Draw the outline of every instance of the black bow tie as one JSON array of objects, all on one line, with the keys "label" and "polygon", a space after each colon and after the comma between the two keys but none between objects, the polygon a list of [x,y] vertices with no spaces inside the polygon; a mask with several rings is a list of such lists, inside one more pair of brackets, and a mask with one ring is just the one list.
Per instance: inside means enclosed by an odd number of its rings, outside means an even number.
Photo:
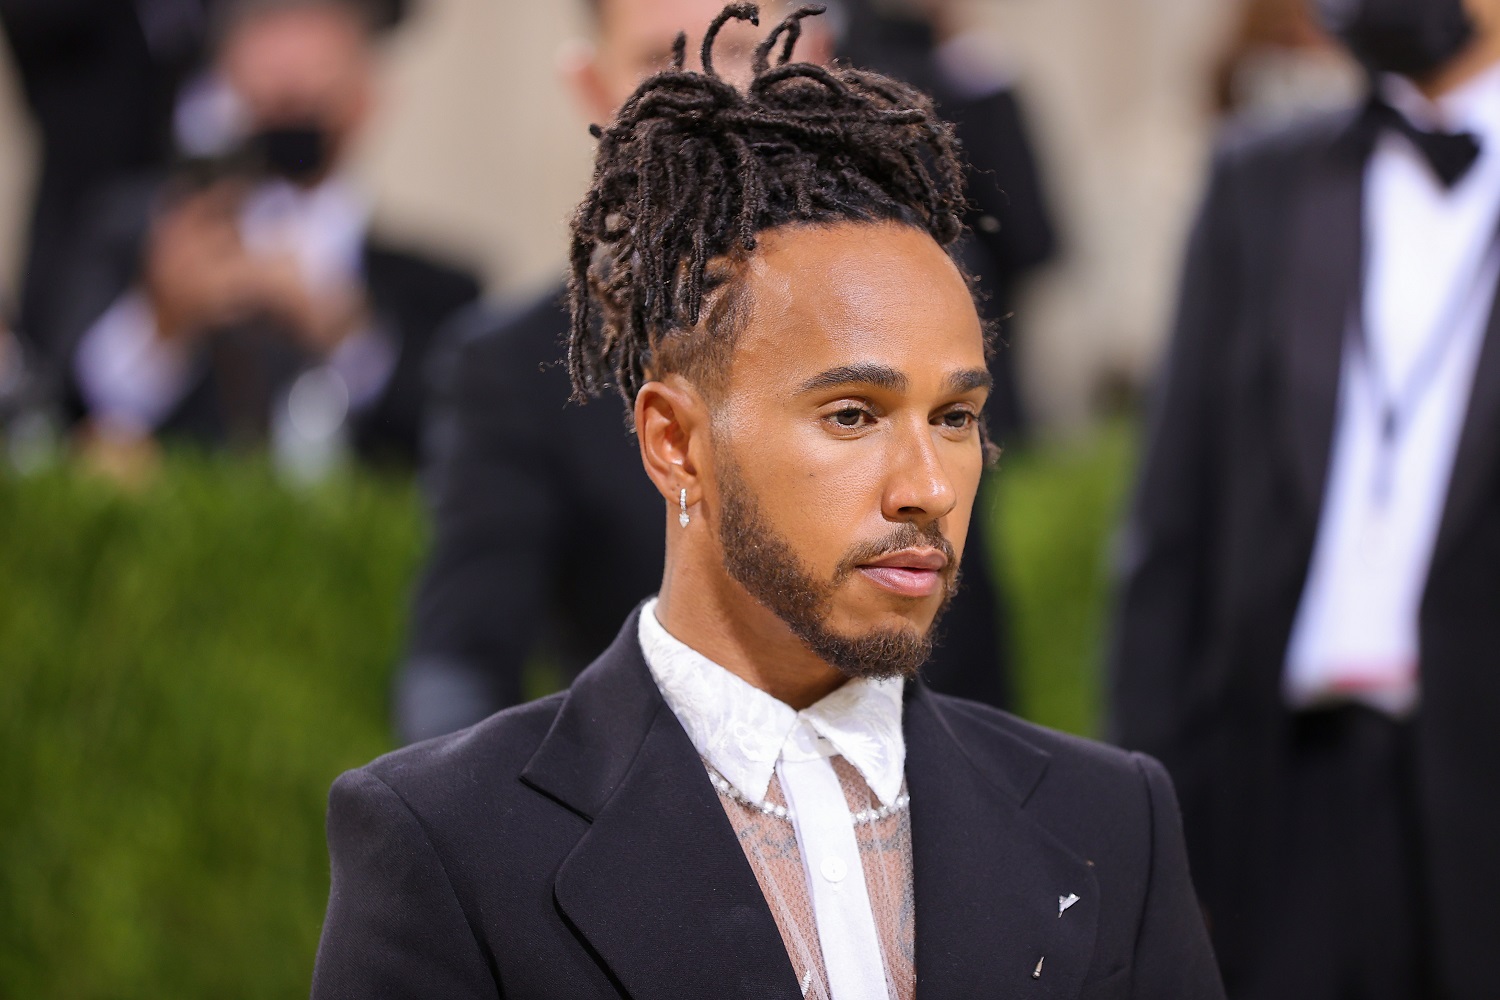
[{"label": "black bow tie", "polygon": [[1480,143],[1474,134],[1424,131],[1413,124],[1399,110],[1377,99],[1371,101],[1366,110],[1367,120],[1375,132],[1384,129],[1391,129],[1406,137],[1422,154],[1445,187],[1451,188],[1466,174],[1476,161],[1480,153]]}]

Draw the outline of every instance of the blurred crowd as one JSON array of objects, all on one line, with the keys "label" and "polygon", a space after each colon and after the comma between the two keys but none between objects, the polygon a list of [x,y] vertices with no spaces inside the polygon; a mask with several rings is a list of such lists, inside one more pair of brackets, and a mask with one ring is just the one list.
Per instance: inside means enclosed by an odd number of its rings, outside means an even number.
[{"label": "blurred crowd", "polygon": [[392,246],[371,230],[371,207],[347,174],[349,152],[376,99],[374,48],[404,13],[392,4],[163,0],[79,3],[7,3],[0,11],[41,137],[42,157],[25,277],[16,313],[17,338],[27,369],[29,406],[49,406],[85,452],[107,467],[125,470],[150,462],[158,439],[190,440],[209,447],[265,445],[290,470],[315,476],[347,453],[373,463],[416,463],[427,359],[444,321],[479,294],[476,280],[465,271]]},{"label": "blurred crowd", "polygon": [[[1140,391],[1150,414],[1137,489],[1120,532],[1108,669],[1112,739],[1162,758],[1177,782],[1196,879],[1232,998],[1487,997],[1483,956],[1500,935],[1495,827],[1500,644],[1500,372],[1500,0],[1240,0],[1219,57],[1202,73],[1202,107],[1222,124],[1184,262],[1161,371]],[[561,278],[531,300],[485,299],[460,253],[419,252],[386,239],[350,160],[381,96],[379,49],[416,16],[402,0],[0,0],[0,22],[41,147],[22,282],[0,292],[0,422],[13,462],[40,436],[128,479],[152,468],[164,443],[268,453],[290,476],[313,479],[349,462],[422,473],[434,528],[393,702],[395,726],[406,741],[450,732],[524,698],[538,662],[566,679],[596,655],[662,575],[662,506],[614,407],[568,405]],[[997,334],[989,431],[1006,448],[1025,448],[1032,429],[1014,345],[1027,336],[1024,284],[1071,248],[1050,176],[1063,165],[1037,153],[1027,80],[995,55],[967,4],[950,0],[830,0],[828,17],[807,22],[802,58],[848,60],[919,84],[954,124],[971,163],[969,233],[960,250]],[[676,31],[708,23],[720,0],[577,0],[585,33],[559,55],[559,78],[585,123],[606,122],[643,77],[667,64]],[[984,560],[972,560],[926,678],[941,691],[1012,706],[1006,594]],[[743,78],[757,33],[732,24],[720,45],[721,73]],[[981,516],[970,551],[994,551]]]}]

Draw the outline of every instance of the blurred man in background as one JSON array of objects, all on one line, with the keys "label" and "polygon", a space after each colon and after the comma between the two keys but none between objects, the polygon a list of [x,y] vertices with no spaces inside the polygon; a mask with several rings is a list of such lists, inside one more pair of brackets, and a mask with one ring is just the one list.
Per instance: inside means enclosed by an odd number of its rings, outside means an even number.
[{"label": "blurred man in background", "polygon": [[1178,322],[1159,396],[1139,494],[1123,540],[1123,603],[1113,651],[1114,713],[1120,740],[1160,755],[1174,772],[1182,797],[1195,872],[1232,996],[1244,998],[1475,998],[1495,996],[1490,950],[1500,937],[1500,859],[1493,846],[1500,815],[1500,732],[1493,720],[1500,682],[1500,317],[1494,308],[1500,263],[1500,2],[1494,0],[1330,0],[1317,6],[1324,24],[1369,70],[1372,94],[1364,108],[1270,134],[1233,136],[1220,153],[1188,255]]},{"label": "blurred man in background", "polygon": [[436,328],[478,294],[473,278],[422,258],[383,246],[370,232],[371,208],[345,173],[352,146],[375,106],[377,25],[387,18],[383,7],[354,0],[228,0],[220,6],[216,69],[224,88],[220,126],[231,149],[188,164],[152,193],[144,238],[129,239],[129,217],[142,198],[121,195],[123,245],[105,245],[76,270],[72,294],[86,317],[72,357],[72,374],[92,438],[101,448],[128,447],[158,435],[185,437],[209,444],[268,442],[293,469],[316,473],[350,450],[369,460],[414,464],[423,398],[423,369]]}]

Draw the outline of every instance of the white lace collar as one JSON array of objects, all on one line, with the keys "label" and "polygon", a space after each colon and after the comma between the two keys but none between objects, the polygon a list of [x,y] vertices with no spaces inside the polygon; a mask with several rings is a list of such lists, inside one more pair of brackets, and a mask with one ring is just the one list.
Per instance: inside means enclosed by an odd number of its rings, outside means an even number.
[{"label": "white lace collar", "polygon": [[755,687],[670,635],[655,616],[655,597],[640,610],[638,634],[645,660],[669,707],[673,710],[700,755],[744,796],[756,803],[764,800],[777,762],[784,752],[795,753],[802,741],[792,739],[804,723],[856,768],[885,806],[894,803],[903,784],[905,748],[902,728],[903,680],[852,679],[812,706],[800,712]]}]

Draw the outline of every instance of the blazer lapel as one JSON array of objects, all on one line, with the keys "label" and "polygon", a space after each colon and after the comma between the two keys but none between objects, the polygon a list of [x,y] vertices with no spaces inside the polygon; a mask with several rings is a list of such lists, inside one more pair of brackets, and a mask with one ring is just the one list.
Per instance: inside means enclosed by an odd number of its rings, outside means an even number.
[{"label": "blazer lapel", "polygon": [[558,907],[627,995],[640,1000],[694,996],[800,999],[801,993],[781,938],[755,876],[692,745],[651,679],[636,641],[636,619],[633,615],[612,647],[576,681],[550,733],[522,774],[523,780],[592,822],[558,871],[553,889]]},{"label": "blazer lapel", "polygon": [[[1099,903],[1096,881],[1090,867],[1024,813],[1024,804],[1047,766],[1047,755],[1016,740],[1002,759],[976,762],[950,729],[945,706],[915,684],[906,704],[907,780],[911,800],[915,909],[917,1000],[986,996],[1075,997],[1092,962]],[[1061,900],[1077,896],[1060,916]]]},{"label": "blazer lapel", "polygon": [[1366,138],[1356,124],[1320,153],[1304,174],[1291,217],[1291,243],[1284,288],[1281,354],[1284,376],[1282,433],[1294,463],[1296,478],[1313,524],[1320,515],[1337,409],[1343,343],[1353,310],[1359,305],[1362,274],[1362,201]]}]

